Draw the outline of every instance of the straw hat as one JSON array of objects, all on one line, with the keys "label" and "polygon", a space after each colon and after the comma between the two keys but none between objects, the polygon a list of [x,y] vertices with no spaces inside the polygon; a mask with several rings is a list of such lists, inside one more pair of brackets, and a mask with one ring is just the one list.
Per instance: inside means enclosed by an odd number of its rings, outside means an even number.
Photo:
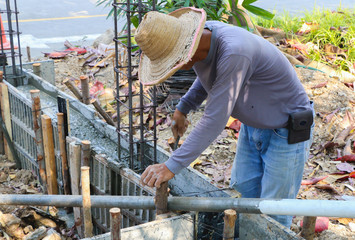
[{"label": "straw hat", "polygon": [[184,65],[190,61],[194,54],[198,46],[203,31],[206,18],[206,14],[204,9],[188,8],[182,8],[168,14],[169,15],[153,11],[149,12],[145,15],[136,32],[135,39],[142,51],[138,73],[140,81],[144,85],[153,85],[161,83],[171,76]]}]

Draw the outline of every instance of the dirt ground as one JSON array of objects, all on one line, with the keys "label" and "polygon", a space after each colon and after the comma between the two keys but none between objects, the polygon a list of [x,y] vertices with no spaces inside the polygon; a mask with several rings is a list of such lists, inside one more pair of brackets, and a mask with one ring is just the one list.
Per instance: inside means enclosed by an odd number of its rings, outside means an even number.
[{"label": "dirt ground", "polygon": [[[74,239],[78,239],[73,228],[69,229],[66,224],[66,222],[58,217],[58,210],[54,207],[19,206],[0,205],[0,239],[8,240],[25,239],[30,239],[34,240],[38,239],[53,240],[59,240],[64,239],[69,240]],[[0,155],[0,194],[32,194],[34,195],[43,194],[42,187],[37,178],[30,170],[19,170],[15,168],[15,164],[8,161],[5,155]]]},{"label": "dirt ground", "polygon": [[[318,71],[300,68],[295,69],[309,97],[313,101],[316,114],[313,141],[308,162],[306,163],[303,177],[304,181],[297,198],[304,199],[327,199],[348,200],[354,197],[355,187],[353,178],[348,175],[355,170],[355,162],[334,161],[341,156],[354,154],[354,135],[353,131],[355,126],[354,118],[355,96],[352,84],[345,84],[339,79],[327,75]],[[193,167],[210,178],[213,183],[222,188],[228,186],[230,178],[231,166],[234,159],[237,143],[237,130],[227,127],[216,140],[216,141],[207,148],[197,160],[192,163]],[[99,69],[90,67],[86,64],[88,58],[74,54],[68,54],[64,59],[55,59],[56,86],[61,90],[71,94],[63,82],[67,78],[78,79],[80,75],[86,74],[90,76],[90,80],[92,85],[97,81],[101,82],[105,88],[116,89],[113,68],[113,57],[106,57],[109,55],[101,55],[96,61],[104,59],[107,66]],[[355,219],[348,219],[330,218],[329,229],[317,235],[317,239],[355,239]],[[172,136],[169,124],[169,113],[163,112],[159,116],[165,120],[158,127],[158,144],[168,151],[172,151],[168,141]],[[191,131],[203,114],[203,109],[188,115],[190,125],[185,136]],[[301,218],[294,218],[292,230],[299,233]],[[121,89],[125,87],[125,83],[122,83]],[[322,177],[327,177],[320,181],[318,180]],[[74,81],[79,88],[78,81]],[[92,75],[93,71],[97,73]]]}]

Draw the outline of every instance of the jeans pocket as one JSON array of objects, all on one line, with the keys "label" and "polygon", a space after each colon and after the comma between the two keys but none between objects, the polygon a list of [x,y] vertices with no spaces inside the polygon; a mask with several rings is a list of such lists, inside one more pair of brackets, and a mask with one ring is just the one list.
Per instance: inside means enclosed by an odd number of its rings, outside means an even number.
[{"label": "jeans pocket", "polygon": [[283,139],[287,139],[288,137],[288,129],[286,128],[276,128],[278,129],[273,129],[273,133],[277,136]]}]

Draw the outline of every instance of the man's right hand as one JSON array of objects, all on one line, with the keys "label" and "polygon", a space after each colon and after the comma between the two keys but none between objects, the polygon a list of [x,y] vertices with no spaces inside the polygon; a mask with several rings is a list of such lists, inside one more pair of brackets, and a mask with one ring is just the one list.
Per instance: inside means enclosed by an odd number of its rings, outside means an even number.
[{"label": "man's right hand", "polygon": [[182,113],[177,108],[174,113],[173,118],[172,130],[175,140],[179,135],[181,138],[187,129],[189,122],[186,118],[186,114]]}]

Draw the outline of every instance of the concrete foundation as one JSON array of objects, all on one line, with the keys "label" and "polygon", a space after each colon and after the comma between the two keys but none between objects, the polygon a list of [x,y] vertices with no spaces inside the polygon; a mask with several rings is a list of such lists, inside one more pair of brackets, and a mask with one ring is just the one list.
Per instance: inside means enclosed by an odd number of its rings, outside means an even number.
[{"label": "concrete foundation", "polygon": [[[90,106],[83,104],[76,99],[60,91],[50,83],[54,83],[54,66],[53,61],[45,61],[41,63],[42,68],[40,77],[34,74],[31,66],[26,64],[24,66],[25,77],[23,81],[25,85],[29,84],[56,100],[58,95],[68,99],[70,103],[70,111],[75,111],[77,115],[76,120],[82,122],[83,130],[79,129],[81,124],[78,124],[76,131],[72,131],[71,136],[76,137],[82,140],[91,140],[85,139],[80,135],[86,129],[94,128],[95,134],[92,138],[92,146],[95,151],[101,154],[107,154],[108,158],[105,166],[111,170],[123,167],[127,164],[119,162],[114,150],[105,147],[117,143],[117,134],[115,128],[107,124],[97,117],[96,111]],[[122,239],[159,239],[163,236],[161,239],[194,239],[194,235],[193,228],[194,224],[190,215],[189,220],[184,217],[177,217],[170,219],[141,224],[137,226],[122,229]],[[171,195],[182,196],[211,197],[237,197],[238,193],[233,190],[222,190],[210,183],[210,179],[192,168],[188,167],[170,181]],[[295,234],[270,218],[266,216],[262,216],[253,214],[241,214],[240,221],[240,239],[296,239]],[[161,163],[166,161],[171,154],[158,146],[157,153],[157,161]],[[55,110],[56,106],[43,110],[48,114],[56,121]],[[128,149],[128,142],[121,138],[121,149]],[[148,154],[153,155],[153,147],[147,143],[146,147]],[[109,235],[105,234],[106,238],[92,238],[95,239],[109,239]],[[28,93],[23,91],[22,95],[28,97]],[[43,81],[44,77],[50,80]],[[107,179],[110,183],[113,179]]]}]

